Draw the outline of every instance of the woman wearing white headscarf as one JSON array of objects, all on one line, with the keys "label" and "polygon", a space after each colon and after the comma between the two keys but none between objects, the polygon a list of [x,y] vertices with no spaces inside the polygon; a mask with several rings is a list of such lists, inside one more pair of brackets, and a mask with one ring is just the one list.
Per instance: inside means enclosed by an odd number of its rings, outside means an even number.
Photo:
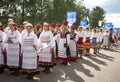
[{"label": "woman wearing white headscarf", "polygon": [[21,45],[22,49],[21,50],[22,54],[22,73],[26,74],[28,76],[25,78],[29,79],[33,79],[34,75],[39,74],[38,57],[37,53],[38,47],[37,48],[38,42],[38,38],[37,37],[32,30],[33,26],[31,23],[27,23],[26,26],[26,30],[27,32],[24,36],[23,34],[22,40],[22,44],[21,42],[22,46]]}]

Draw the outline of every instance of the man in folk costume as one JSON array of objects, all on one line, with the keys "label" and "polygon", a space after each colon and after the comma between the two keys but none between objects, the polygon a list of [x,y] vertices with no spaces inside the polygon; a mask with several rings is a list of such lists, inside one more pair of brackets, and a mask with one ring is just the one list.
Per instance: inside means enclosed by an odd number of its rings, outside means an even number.
[{"label": "man in folk costume", "polygon": [[21,38],[20,33],[17,29],[17,24],[13,23],[12,23],[10,27],[10,31],[7,33],[7,37],[6,37],[5,41],[7,44],[7,64],[9,71],[13,74],[17,76],[20,74],[19,69],[19,63],[20,49],[20,42]]},{"label": "man in folk costume", "polygon": [[77,34],[75,32],[75,26],[73,25],[71,26],[70,27],[70,41],[69,45],[70,49],[70,60],[73,61],[77,60],[78,58],[78,54],[77,56],[78,52],[77,54],[77,48],[76,43],[78,39]]},{"label": "man in folk costume", "polygon": [[83,28],[79,26],[77,30],[77,35],[78,39],[77,42],[78,54],[79,54],[81,59],[82,59],[84,49],[83,38],[84,40],[83,36],[84,38],[84,33]]},{"label": "man in folk costume", "polygon": [[6,57],[5,48],[5,43],[4,43],[6,36],[5,32],[3,30],[3,26],[0,22],[0,73],[3,73],[4,71],[6,61],[5,63],[6,58],[5,60]]},{"label": "man in folk costume", "polygon": [[112,49],[113,46],[115,35],[113,30],[112,27],[109,31],[109,35],[110,45],[109,45]]},{"label": "man in folk costume", "polygon": [[49,24],[46,22],[44,22],[43,26],[43,30],[40,35],[39,40],[39,48],[40,46],[39,55],[39,65],[44,68],[43,72],[50,73],[51,71],[51,69],[49,69],[56,65],[53,53],[54,51],[53,52],[55,44],[53,37],[53,35],[51,31],[49,31]]},{"label": "man in folk costume", "polygon": [[94,29],[92,33],[90,39],[91,37],[91,44],[93,45],[91,45],[94,51],[94,52],[92,53],[97,54],[97,46],[98,38],[98,34],[96,29]]},{"label": "man in folk costume", "polygon": [[40,23],[38,23],[35,25],[34,32],[37,36],[39,39],[40,33],[41,35],[41,31],[42,25]]},{"label": "man in folk costume", "polygon": [[33,25],[31,23],[27,23],[26,26],[27,33],[24,35],[23,34],[21,45],[22,43],[21,49],[22,47],[21,51],[22,55],[22,73],[24,73],[25,74],[27,79],[33,79],[34,75],[40,74],[39,73],[39,56],[37,54],[38,46],[37,48],[38,43],[38,39],[36,35],[35,36],[34,32],[32,32]]},{"label": "man in folk costume", "polygon": [[64,61],[62,63],[63,65],[67,65],[68,63],[70,53],[69,49],[70,35],[69,33],[68,35],[68,28],[67,27],[68,23],[65,19],[65,22],[64,20],[60,28],[60,32],[58,33],[57,38],[59,42],[58,43],[58,55],[57,59]]},{"label": "man in folk costume", "polygon": [[91,33],[89,29],[90,28],[86,28],[85,32],[84,33],[84,45],[86,52],[86,56],[89,56],[90,54],[90,49],[91,45],[90,40]]}]

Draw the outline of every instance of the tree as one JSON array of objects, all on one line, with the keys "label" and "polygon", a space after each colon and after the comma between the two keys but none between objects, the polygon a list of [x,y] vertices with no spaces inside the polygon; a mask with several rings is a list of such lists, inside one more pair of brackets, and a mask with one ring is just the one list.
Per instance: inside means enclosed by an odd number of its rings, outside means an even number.
[{"label": "tree", "polygon": [[45,21],[50,23],[55,22],[55,23],[59,22],[60,23],[64,20],[66,20],[66,15],[67,11],[76,11],[77,13],[77,19],[76,17],[77,21],[74,23],[77,25],[79,25],[81,19],[85,19],[87,17],[88,9],[83,5],[82,0],[81,1],[73,0],[1,0],[0,5],[0,9],[2,9],[2,12],[0,12],[0,21],[4,23],[7,23],[7,19],[10,17],[14,19],[17,24],[23,24],[21,23],[25,20],[32,23],[34,25],[39,22],[42,23]]},{"label": "tree", "polygon": [[17,23],[18,22],[19,22],[20,9],[18,8],[18,4],[16,4],[17,0],[1,0],[0,3],[0,8],[1,12],[0,17],[0,21],[4,24],[5,24],[6,27],[7,23],[7,19],[11,17],[12,18],[13,16]]},{"label": "tree", "polygon": [[100,22],[98,21],[103,21],[105,16],[105,11],[101,8],[98,6],[97,6],[94,8],[93,9],[90,13],[89,21],[90,25],[92,28],[96,28],[96,27],[100,28],[101,26],[100,27],[98,23]]}]

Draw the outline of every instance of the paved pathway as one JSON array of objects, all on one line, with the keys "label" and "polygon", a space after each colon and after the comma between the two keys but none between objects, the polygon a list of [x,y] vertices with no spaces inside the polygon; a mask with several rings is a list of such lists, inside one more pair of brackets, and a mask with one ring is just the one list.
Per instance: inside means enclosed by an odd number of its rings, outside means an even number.
[{"label": "paved pathway", "polygon": [[[91,54],[92,55],[88,57],[84,56],[83,59],[80,59],[75,62],[69,62],[69,65],[67,66],[61,65],[59,60],[57,63],[57,66],[53,68],[53,71],[49,74],[47,74],[42,72],[37,76],[33,79],[35,80],[29,80],[25,79],[23,75],[16,77],[9,74],[7,70],[2,74],[0,74],[0,82],[120,82],[120,49],[116,49],[108,50],[101,49],[99,54],[95,55]],[[92,51],[90,52],[92,53]]]}]

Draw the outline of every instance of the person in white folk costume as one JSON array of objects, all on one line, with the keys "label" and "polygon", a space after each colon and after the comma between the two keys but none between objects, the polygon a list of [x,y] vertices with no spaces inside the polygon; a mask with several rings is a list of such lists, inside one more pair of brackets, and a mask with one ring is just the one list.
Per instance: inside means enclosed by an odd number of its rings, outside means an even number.
[{"label": "person in white folk costume", "polygon": [[2,23],[0,23],[0,73],[3,73],[6,65],[5,63],[7,62],[5,62],[6,58],[5,60],[6,55],[7,54],[3,52],[5,52],[5,45],[4,40],[5,42],[6,35],[4,31]]},{"label": "person in white folk costume", "polygon": [[31,23],[27,23],[26,25],[26,29],[27,33],[24,35],[23,35],[21,43],[21,47],[22,59],[22,73],[25,74],[27,79],[33,79],[34,75],[40,74],[39,73],[39,59],[38,61],[39,57],[37,54],[38,46],[38,39],[36,35],[35,35],[33,31],[32,33],[33,25]]},{"label": "person in white folk costume", "polygon": [[58,53],[58,46],[59,40],[57,38],[57,34],[59,33],[61,24],[57,23],[55,26],[54,31],[55,29],[55,37],[54,35],[55,41],[55,49],[54,47],[55,51],[54,49],[55,53],[56,54],[54,54],[57,59]]},{"label": "person in white folk costume", "polygon": [[56,27],[55,29],[56,25],[57,24],[53,23],[49,25],[49,29],[52,33],[53,34],[55,43],[53,53],[52,53],[54,56],[54,60],[57,55],[57,41],[56,40],[57,32],[55,31]]},{"label": "person in white folk costume", "polygon": [[38,39],[40,35],[42,30],[42,25],[39,23],[38,23],[35,25],[34,32],[37,36]]},{"label": "person in white folk costume", "polygon": [[82,59],[84,49],[84,45],[83,41],[84,37],[84,33],[83,28],[79,26],[77,29],[77,35],[78,39],[77,42],[78,54],[79,54],[81,59]]},{"label": "person in white folk costume", "polygon": [[56,28],[55,29],[56,25],[57,24],[53,23],[49,25],[49,30],[52,32],[53,36],[56,36],[57,34],[55,30]]},{"label": "person in white folk costume", "polygon": [[91,32],[88,27],[87,29],[86,27],[86,30],[84,32],[84,40],[83,38],[84,45],[86,52],[86,56],[89,56],[90,54],[91,42],[90,43]]},{"label": "person in white folk costume", "polygon": [[27,34],[26,24],[29,22],[25,21],[24,20],[22,27],[23,28],[24,28],[21,32],[21,37],[22,37],[26,34]]},{"label": "person in white folk costume", "polygon": [[109,48],[110,43],[109,38],[109,31],[107,30],[105,30],[103,34],[103,42],[102,44],[103,48],[106,48],[104,49]]},{"label": "person in white folk costume", "polygon": [[76,43],[78,39],[77,34],[75,32],[75,26],[73,25],[69,27],[70,29],[70,41],[69,45],[70,49],[70,60],[72,61],[76,61],[78,58],[78,54],[77,47]]},{"label": "person in white folk costume", "polygon": [[64,20],[60,28],[60,31],[57,35],[57,41],[59,41],[58,44],[58,55],[56,59],[58,60],[62,60],[63,61],[62,64],[64,65],[68,65],[69,58],[70,54],[69,47],[70,38],[70,34],[68,32],[68,27],[67,29],[68,25],[68,22],[65,20]]},{"label": "person in white folk costume", "polygon": [[53,60],[55,60],[54,57],[55,56],[51,53],[55,52],[52,50],[54,50],[55,42],[54,41],[52,32],[49,30],[49,24],[46,22],[44,22],[43,26],[43,30],[40,35],[39,40],[39,49],[40,47],[39,52],[39,63],[40,67],[44,68],[43,72],[50,73],[51,71],[51,69],[49,69],[56,65],[55,61]]},{"label": "person in white folk costume", "polygon": [[103,30],[102,29],[98,29],[98,37],[97,50],[98,54],[99,52],[99,51],[101,47],[103,39]]},{"label": "person in white folk costume", "polygon": [[20,49],[20,43],[21,37],[19,31],[17,29],[17,24],[13,22],[12,23],[10,27],[10,30],[8,31],[7,36],[5,40],[5,41],[7,44],[7,49],[6,47],[7,53],[7,65],[10,72],[16,76],[18,76],[20,74],[19,67],[19,63]]},{"label": "person in white folk costume", "polygon": [[93,45],[91,45],[94,51],[94,52],[92,53],[97,54],[97,48],[98,38],[98,34],[96,29],[94,29],[91,35],[90,40],[91,38],[91,44]]},{"label": "person in white folk costume", "polygon": [[5,29],[5,33],[8,33],[10,29],[11,24],[15,21],[11,18],[9,18],[8,21],[8,25]]}]

